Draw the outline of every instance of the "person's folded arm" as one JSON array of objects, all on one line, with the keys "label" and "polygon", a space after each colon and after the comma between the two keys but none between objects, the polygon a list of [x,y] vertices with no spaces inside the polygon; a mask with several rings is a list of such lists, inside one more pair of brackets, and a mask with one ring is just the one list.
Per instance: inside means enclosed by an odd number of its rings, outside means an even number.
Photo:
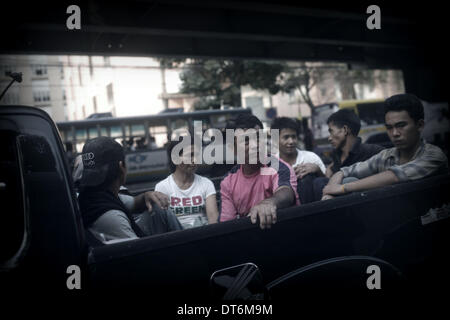
[{"label": "person's folded arm", "polygon": [[325,175],[327,178],[331,178],[333,174],[333,173],[332,169],[331,169],[334,164],[332,162],[331,164],[327,166]]},{"label": "person's folded arm", "polygon": [[401,165],[394,165],[389,169],[394,172],[401,181],[410,181],[422,179],[430,176],[437,173],[444,172],[448,172],[448,162],[447,158],[443,152],[439,149],[435,147],[428,150],[421,156],[411,161]]},{"label": "person's folded arm", "polygon": [[332,199],[334,196],[331,192],[340,188],[344,175],[343,171],[339,171],[337,172],[331,176],[326,186],[323,188],[322,193],[322,199],[320,200],[325,200]]},{"label": "person's folded arm", "polygon": [[399,178],[396,175],[392,170],[388,170],[383,172],[367,177],[363,179],[345,184],[345,190],[348,194],[348,192],[354,192],[368,190],[381,187],[391,185],[400,182]]},{"label": "person's folded arm", "polygon": [[324,194],[333,196],[345,194],[351,192],[355,192],[367,190],[394,184],[400,182],[400,180],[394,172],[389,170],[370,176],[360,180],[344,184],[337,184],[327,185],[324,189]]},{"label": "person's folded arm", "polygon": [[384,150],[379,153],[364,161],[358,162],[346,167],[342,167],[340,170],[343,174],[343,178],[352,177],[359,179],[363,179],[381,172],[384,171],[383,166],[385,155],[386,150]]},{"label": "person's folded arm", "polygon": [[332,176],[329,181],[327,185],[340,184],[341,184],[342,181],[344,177],[344,173],[342,171],[338,171],[333,175]]}]

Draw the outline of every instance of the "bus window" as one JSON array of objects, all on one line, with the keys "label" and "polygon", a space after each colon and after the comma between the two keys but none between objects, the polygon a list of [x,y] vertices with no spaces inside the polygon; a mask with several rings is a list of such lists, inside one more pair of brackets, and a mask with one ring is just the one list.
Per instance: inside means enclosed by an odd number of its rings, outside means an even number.
[{"label": "bus window", "polygon": [[226,115],[215,115],[210,117],[210,127],[215,128],[221,129],[225,128],[227,120],[231,117],[228,114],[228,118]]},{"label": "bus window", "polygon": [[65,139],[64,141],[66,142],[69,141],[71,142],[75,140],[73,136],[74,130],[73,132],[72,128],[69,128],[65,130],[61,130],[65,133],[63,135]]},{"label": "bus window", "polygon": [[87,130],[84,128],[80,129],[76,129],[75,134],[75,139],[76,143],[75,148],[78,153],[80,153],[82,152],[82,148],[84,145],[87,139]]},{"label": "bus window", "polygon": [[113,138],[119,138],[123,137],[122,129],[121,126],[111,126],[110,129],[110,137]]},{"label": "bus window", "polygon": [[100,131],[101,136],[109,136],[108,133],[108,132],[107,128],[103,127],[102,128],[101,126]]},{"label": "bus window", "polygon": [[95,128],[89,128],[88,131],[89,135],[89,139],[92,139],[98,137],[98,130],[95,126]]},{"label": "bus window", "polygon": [[145,129],[143,124],[133,124],[135,125],[131,125],[131,136],[138,136],[145,137]]},{"label": "bus window", "polygon": [[201,117],[198,117],[192,118],[192,125],[194,125],[194,122],[201,122],[202,126],[202,130],[204,131],[210,128],[211,126],[210,120],[209,117],[205,116]]},{"label": "bus window", "polygon": [[156,127],[149,127],[149,134],[150,142],[149,142],[152,149],[155,148],[164,148],[168,141],[167,138],[167,127],[165,126],[158,126]]},{"label": "bus window", "polygon": [[76,139],[77,143],[79,141],[85,141],[87,138],[87,134],[86,129],[77,129],[76,132]]},{"label": "bus window", "polygon": [[189,131],[189,125],[187,120],[181,119],[179,119],[171,123],[171,129],[172,133],[170,139],[173,140],[179,140],[179,137],[182,136],[187,135]]}]

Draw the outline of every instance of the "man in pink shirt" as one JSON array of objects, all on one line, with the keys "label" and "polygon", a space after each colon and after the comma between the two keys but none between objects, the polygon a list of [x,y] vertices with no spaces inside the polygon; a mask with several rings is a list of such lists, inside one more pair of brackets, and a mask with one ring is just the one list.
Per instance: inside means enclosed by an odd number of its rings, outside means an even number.
[{"label": "man in pink shirt", "polygon": [[[220,221],[226,221],[245,216],[249,216],[254,224],[259,220],[261,229],[270,228],[277,220],[276,210],[298,204],[297,181],[294,171],[287,163],[279,159],[278,171],[261,163],[259,158],[255,164],[251,164],[250,157],[258,153],[258,146],[259,142],[258,139],[247,139],[245,142],[245,163],[236,165],[225,177],[221,184],[221,208]],[[250,129],[254,129],[258,130],[264,128],[261,122],[256,116],[246,114],[240,116],[234,122],[232,127],[227,129],[233,129],[244,134]],[[237,137],[235,137],[234,145],[234,149],[237,150]]]}]

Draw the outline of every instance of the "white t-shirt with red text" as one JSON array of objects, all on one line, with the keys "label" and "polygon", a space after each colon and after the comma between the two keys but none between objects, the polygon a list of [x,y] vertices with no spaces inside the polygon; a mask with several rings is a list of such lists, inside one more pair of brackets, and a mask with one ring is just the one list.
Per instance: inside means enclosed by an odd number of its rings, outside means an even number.
[{"label": "white t-shirt with red text", "polygon": [[182,225],[185,229],[208,224],[205,206],[206,200],[210,195],[217,194],[214,185],[210,179],[195,174],[193,183],[187,190],[180,189],[174,180],[172,175],[161,181],[155,186],[155,191],[156,191],[166,194],[169,198],[169,206],[176,215]]}]

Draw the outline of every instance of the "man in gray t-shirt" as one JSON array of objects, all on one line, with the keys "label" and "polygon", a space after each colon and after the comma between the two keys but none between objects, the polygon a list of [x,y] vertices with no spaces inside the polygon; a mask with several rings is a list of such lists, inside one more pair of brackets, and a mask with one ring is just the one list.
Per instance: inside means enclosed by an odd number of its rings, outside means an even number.
[{"label": "man in gray t-shirt", "polygon": [[96,238],[104,243],[108,243],[112,241],[132,239],[175,230],[182,230],[181,225],[173,213],[168,209],[168,198],[164,194],[156,192],[146,192],[134,197],[118,193],[125,182],[126,172],[124,152],[122,146],[112,139],[107,137],[100,137],[88,141],[85,145],[81,156],[82,160],[79,164],[82,168],[75,168],[75,178],[80,187],[79,202],[84,225]]}]

